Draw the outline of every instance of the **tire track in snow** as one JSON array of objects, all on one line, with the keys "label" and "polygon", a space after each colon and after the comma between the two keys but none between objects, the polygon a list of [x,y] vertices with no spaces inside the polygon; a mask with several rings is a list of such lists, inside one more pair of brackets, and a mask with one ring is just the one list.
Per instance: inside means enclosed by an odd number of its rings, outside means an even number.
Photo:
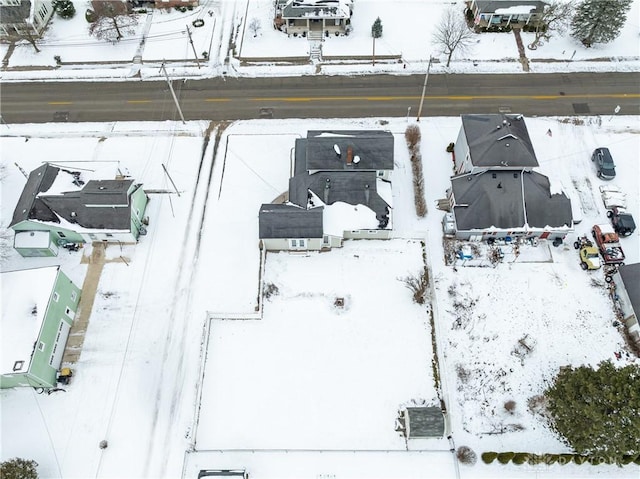
[{"label": "tire track in snow", "polygon": [[[205,190],[201,212],[196,229],[187,227],[182,244],[188,245],[190,232],[197,231],[194,248],[183,247],[179,263],[180,267],[176,279],[173,306],[169,316],[169,332],[162,355],[158,385],[149,438],[151,442],[144,464],[144,477],[159,477],[165,472],[170,453],[172,427],[176,420],[175,411],[181,397],[185,377],[183,373],[184,363],[184,350],[188,328],[188,315],[193,281],[195,277],[201,242],[201,238],[211,183],[213,177],[216,155],[221,136],[229,123],[212,123],[206,133],[202,156],[197,176],[196,187],[193,196],[187,224],[191,225],[194,219],[196,202],[204,185]],[[202,179],[206,152],[213,126],[216,131],[211,161],[206,179]],[[161,417],[161,412],[166,421],[165,431],[158,436],[163,440],[156,440],[158,422]],[[158,472],[150,475],[149,470],[151,464],[158,464]],[[152,461],[157,452],[163,458],[159,461]],[[166,400],[170,400],[168,410],[164,411]],[[165,378],[169,379],[170,389],[165,386]],[[172,383],[173,378],[182,378],[180,382]],[[185,270],[185,263],[190,266]],[[191,254],[191,261],[187,258]]]}]

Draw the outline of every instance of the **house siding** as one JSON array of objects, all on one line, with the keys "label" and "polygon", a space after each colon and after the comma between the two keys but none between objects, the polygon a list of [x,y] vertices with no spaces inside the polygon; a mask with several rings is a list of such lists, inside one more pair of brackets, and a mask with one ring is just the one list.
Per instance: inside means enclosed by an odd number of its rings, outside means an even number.
[{"label": "house siding", "polygon": [[464,172],[469,171],[471,166],[470,162],[469,153],[469,149],[464,131],[465,130],[461,127],[459,131],[458,137],[455,143],[454,148],[454,160],[455,174],[460,174]]},{"label": "house siding", "polygon": [[[280,238],[266,238],[261,240],[264,248],[268,251],[282,251],[286,250],[294,252],[299,251],[319,251],[328,246],[323,244],[322,238],[316,238],[306,239],[306,248],[292,248],[290,245],[290,239]],[[296,240],[300,240],[297,237]]]},{"label": "house siding", "polygon": [[141,231],[145,231],[146,229],[142,223],[145,215],[146,209],[149,199],[142,187],[139,184],[130,196],[131,212],[131,236],[137,240]]},{"label": "house siding", "polygon": [[12,226],[12,227],[16,233],[23,231],[41,231],[46,230],[50,232],[51,234],[52,241],[59,245],[66,243],[82,243],[86,242],[85,238],[80,234],[68,229],[57,227],[51,223],[35,222],[26,220]]},{"label": "house siding", "polygon": [[16,33],[24,35],[30,32],[34,36],[39,37],[52,16],[54,12],[51,0],[31,0],[32,3],[31,8],[32,15],[26,21],[19,23],[0,23],[0,38],[6,38],[16,34]]}]

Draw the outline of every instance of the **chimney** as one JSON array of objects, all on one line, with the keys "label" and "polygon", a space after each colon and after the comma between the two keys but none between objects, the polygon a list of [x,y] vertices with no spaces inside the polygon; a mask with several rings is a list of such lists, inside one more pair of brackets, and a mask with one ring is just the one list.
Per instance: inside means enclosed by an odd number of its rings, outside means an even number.
[{"label": "chimney", "polygon": [[346,163],[349,165],[351,165],[353,160],[353,150],[352,146],[348,146],[347,150],[347,154]]},{"label": "chimney", "polygon": [[325,204],[329,204],[329,197],[330,183],[330,179],[328,178],[326,178],[325,186],[324,191],[324,202]]},{"label": "chimney", "polygon": [[365,203],[368,207],[369,204],[370,198],[370,192],[369,185],[367,184],[365,184],[365,188],[364,192],[365,196]]}]

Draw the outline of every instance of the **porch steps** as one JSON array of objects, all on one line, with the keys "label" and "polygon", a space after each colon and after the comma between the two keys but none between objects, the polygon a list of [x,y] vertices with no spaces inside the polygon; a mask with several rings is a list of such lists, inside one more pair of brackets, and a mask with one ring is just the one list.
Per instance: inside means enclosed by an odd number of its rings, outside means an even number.
[{"label": "porch steps", "polygon": [[310,60],[313,62],[318,62],[322,61],[322,46],[320,42],[312,42],[314,43],[310,43]]}]

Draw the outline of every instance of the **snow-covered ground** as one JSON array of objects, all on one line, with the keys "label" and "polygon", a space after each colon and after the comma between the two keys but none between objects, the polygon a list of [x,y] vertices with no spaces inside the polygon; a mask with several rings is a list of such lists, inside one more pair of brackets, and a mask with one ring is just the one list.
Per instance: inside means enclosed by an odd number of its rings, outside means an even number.
[{"label": "snow-covered ground", "polygon": [[[150,189],[172,189],[160,166],[164,162],[181,194],[151,196],[149,233],[134,247],[108,247],[107,257],[126,256],[129,265],[117,261],[105,265],[77,373],[67,391],[44,396],[25,389],[2,391],[2,457],[23,456],[38,460],[42,477],[179,477],[184,463],[186,478],[199,468],[238,462],[253,464],[252,477],[277,477],[279,455],[274,451],[252,455],[245,449],[403,449],[393,423],[398,408],[412,400],[435,401],[428,312],[412,303],[410,293],[397,278],[419,271],[423,262],[419,240],[349,241],[342,250],[306,256],[268,253],[263,280],[280,291],[263,304],[263,320],[208,319],[254,314],[260,265],[256,227],[259,203],[272,200],[287,187],[292,142],[311,128],[388,128],[395,134],[394,215],[398,235],[424,239],[434,287],[434,308],[444,390],[455,445],[467,445],[479,453],[492,448],[544,452],[566,450],[562,444],[526,406],[562,364],[593,364],[625,349],[620,333],[612,326],[613,312],[601,272],[582,272],[573,248],[554,248],[542,242],[536,251],[506,258],[497,268],[446,267],[440,226],[441,212],[431,206],[425,219],[416,218],[411,199],[411,172],[403,137],[407,119],[360,120],[248,121],[234,123],[224,133],[213,163],[213,140],[202,157],[204,123],[141,123],[18,125],[2,126],[2,220],[6,225],[25,180],[13,162],[29,171],[48,159],[117,161]],[[544,174],[565,185],[579,184],[593,200],[575,234],[586,232],[593,223],[607,221],[589,155],[594,146],[609,145],[619,168],[614,183],[628,192],[632,214],[639,217],[637,152],[640,147],[636,116],[607,119],[529,118],[526,122]],[[421,121],[428,205],[444,195],[452,163],[445,149],[460,127],[458,118],[436,118]],[[371,452],[320,460],[311,453],[289,455],[281,474],[291,477],[314,477],[320,473],[352,478],[382,459]],[[511,476],[581,474],[635,477],[637,468],[584,467],[505,467]],[[399,461],[408,477],[422,477],[426,461],[449,477],[454,471],[449,453],[406,455],[414,470],[392,453],[389,464]],[[65,253],[55,259],[80,284],[86,267],[79,261],[84,253]],[[495,476],[495,465],[460,466],[461,477]],[[41,264],[41,259],[23,259],[14,254],[2,265],[3,271]],[[631,264],[639,258],[639,232],[622,241]],[[512,353],[524,336],[534,351],[520,359]],[[501,427],[515,424],[523,430],[494,435]],[[332,306],[337,296],[346,298],[344,311]],[[512,415],[503,408],[508,399],[517,402]],[[110,441],[107,450],[97,448],[102,439]],[[233,453],[197,451],[236,449]]]},{"label": "snow-covered ground", "polygon": [[[398,407],[412,400],[435,401],[430,328],[426,309],[417,307],[398,278],[417,271],[423,266],[420,241],[424,241],[431,274],[442,383],[454,445],[471,447],[476,453],[503,449],[543,453],[567,449],[526,406],[562,365],[594,364],[624,349],[601,272],[582,272],[574,249],[544,244],[509,256],[496,267],[446,266],[437,199],[444,197],[452,164],[445,147],[457,138],[460,118],[423,118],[421,125],[428,216],[419,220],[414,213],[411,171],[404,142],[405,118],[357,120],[263,120],[235,122],[223,132],[214,158],[216,124],[205,149],[206,122],[0,125],[1,223],[6,227],[25,180],[15,164],[30,172],[44,161],[116,161],[148,189],[174,189],[162,168],[164,164],[181,194],[152,194],[149,233],[136,246],[107,247],[107,258],[127,258],[105,264],[81,357],[67,391],[42,396],[29,389],[1,390],[0,460],[16,456],[36,459],[41,477],[192,477],[201,468],[248,467],[252,477],[455,477],[456,470],[445,440],[425,445],[432,451],[404,451],[393,424]],[[356,0],[353,34],[347,38],[329,38],[323,45],[324,55],[369,55],[372,19],[380,15],[385,35],[376,44],[377,53],[402,54],[403,63],[347,64],[276,64],[272,59],[249,66],[229,57],[232,43],[243,57],[307,56],[309,43],[271,29],[271,0],[205,1],[195,11],[143,14],[134,36],[114,46],[89,37],[83,13],[89,2],[76,2],[77,17],[70,21],[54,18],[36,55],[30,45],[18,45],[0,75],[1,80],[158,77],[159,60],[167,59],[170,75],[195,77],[225,74],[247,76],[425,72],[430,55],[445,60],[430,42],[434,24],[449,0]],[[263,279],[280,290],[262,305],[263,320],[215,319],[255,317],[260,274],[257,227],[258,208],[287,189],[293,143],[309,129],[387,128],[395,134],[394,228],[401,239],[384,242],[349,241],[342,250],[304,256],[268,253]],[[609,146],[619,169],[614,183],[628,193],[630,213],[640,219],[640,116],[526,118],[541,170],[574,197],[583,217],[574,235],[586,234],[593,224],[607,221],[590,155],[596,146]],[[526,55],[532,60],[531,71],[640,71],[640,1],[635,0],[620,38],[610,44],[585,48],[566,35]],[[455,59],[449,69],[436,62],[431,72],[521,72],[513,34],[481,34],[471,53]],[[475,467],[460,466],[459,477],[638,477],[636,466],[487,466],[479,462]],[[14,253],[0,265],[4,271],[59,263],[76,284],[82,284],[91,247],[47,259],[24,259]],[[640,259],[640,230],[622,242],[630,264]],[[185,31],[189,24],[197,54],[207,51],[209,59],[198,69]],[[255,39],[245,24],[258,17],[263,27]],[[340,295],[347,299],[343,311],[333,307],[333,297]],[[533,351],[519,355],[521,338]],[[203,28],[191,26],[196,17],[205,20]],[[110,441],[107,450],[97,448],[102,439]],[[57,69],[54,55],[66,63]],[[516,401],[511,413],[503,405]],[[312,449],[345,449],[328,453]],[[619,365],[631,360],[624,353]]]}]

